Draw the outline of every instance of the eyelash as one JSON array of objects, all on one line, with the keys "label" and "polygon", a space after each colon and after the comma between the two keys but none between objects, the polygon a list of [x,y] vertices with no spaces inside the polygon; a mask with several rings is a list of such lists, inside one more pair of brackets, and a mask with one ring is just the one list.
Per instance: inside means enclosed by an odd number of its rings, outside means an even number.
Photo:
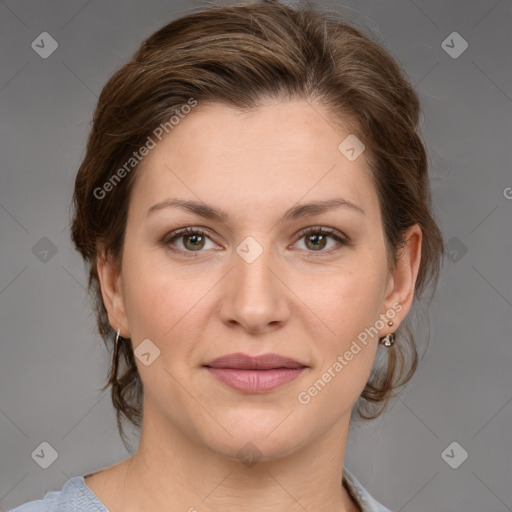
[{"label": "eyelash", "polygon": [[[202,228],[192,228],[188,227],[170,232],[161,240],[161,244],[165,247],[174,252],[186,255],[186,257],[197,257],[199,253],[205,251],[185,251],[181,249],[173,248],[171,244],[176,240],[186,235],[206,235],[211,241],[212,234],[209,230]],[[334,229],[320,226],[310,227],[301,230],[296,236],[298,241],[308,235],[313,234],[327,235],[334,239],[340,246],[350,246],[348,238],[338,235]],[[340,249],[338,248],[332,248],[326,251],[308,251],[308,257],[325,256],[330,255]]]}]

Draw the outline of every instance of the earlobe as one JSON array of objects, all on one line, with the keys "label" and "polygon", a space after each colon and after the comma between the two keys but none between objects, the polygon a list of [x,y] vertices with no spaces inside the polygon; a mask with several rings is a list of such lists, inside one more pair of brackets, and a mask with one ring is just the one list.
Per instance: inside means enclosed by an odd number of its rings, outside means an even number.
[{"label": "earlobe", "polygon": [[121,336],[129,339],[129,333],[127,319],[124,304],[124,297],[122,291],[122,276],[117,267],[111,258],[102,253],[97,256],[97,271],[100,284],[103,301],[108,313],[109,321],[114,331],[121,329]]},{"label": "earlobe", "polygon": [[[401,320],[405,317],[411,308],[414,297],[415,286],[420,266],[421,256],[422,231],[418,224],[416,224],[406,229],[405,236],[406,244],[400,249],[392,279],[393,287],[386,299],[386,305],[388,309],[393,307],[394,304],[401,304],[400,316]],[[395,321],[395,326],[399,323]]]}]

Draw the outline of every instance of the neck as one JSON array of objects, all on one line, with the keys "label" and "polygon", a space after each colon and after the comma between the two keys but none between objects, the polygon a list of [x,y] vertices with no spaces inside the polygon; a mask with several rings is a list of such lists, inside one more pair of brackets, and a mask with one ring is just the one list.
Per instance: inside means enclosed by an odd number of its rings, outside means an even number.
[{"label": "neck", "polygon": [[170,509],[168,504],[173,503],[173,509],[191,512],[238,511],[242,508],[246,512],[302,512],[306,510],[317,510],[337,512],[355,512],[360,511],[342,484],[342,470],[350,417],[343,417],[327,432],[318,439],[284,456],[264,456],[252,445],[245,445],[250,458],[242,460],[221,455],[189,435],[173,427],[154,411],[145,411],[143,427],[137,452],[130,458],[124,478],[124,499],[130,510],[150,509],[156,512]]}]

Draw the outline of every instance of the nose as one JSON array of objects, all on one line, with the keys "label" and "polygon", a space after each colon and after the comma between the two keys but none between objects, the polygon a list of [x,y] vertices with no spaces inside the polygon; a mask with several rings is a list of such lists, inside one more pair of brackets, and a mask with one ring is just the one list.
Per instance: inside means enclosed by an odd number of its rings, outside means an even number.
[{"label": "nose", "polygon": [[261,334],[273,331],[283,326],[289,317],[289,308],[287,300],[286,287],[278,275],[277,266],[273,260],[271,252],[266,246],[260,255],[253,262],[248,262],[238,254],[233,255],[233,268],[227,275],[224,284],[225,288],[219,310],[222,321],[231,328],[238,327],[251,334]]}]

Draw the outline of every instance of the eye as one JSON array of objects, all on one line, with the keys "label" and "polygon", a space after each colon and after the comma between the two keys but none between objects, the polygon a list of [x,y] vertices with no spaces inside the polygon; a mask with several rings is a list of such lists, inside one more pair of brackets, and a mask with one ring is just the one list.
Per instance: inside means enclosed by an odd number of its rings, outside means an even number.
[{"label": "eye", "polygon": [[[174,251],[183,253],[200,252],[204,249],[214,249],[218,247],[210,238],[209,232],[201,228],[184,228],[174,231],[165,236],[162,242],[163,245]],[[208,241],[212,245],[208,247]]]},{"label": "eye", "polygon": [[[299,232],[297,235],[300,241],[304,240],[304,246],[300,249],[304,248],[309,252],[316,252],[329,254],[337,250],[336,245],[341,246],[348,245],[348,240],[340,234],[337,234],[336,230],[319,226],[317,227],[313,227],[307,228]],[[330,239],[331,243],[329,246],[329,240]],[[326,248],[327,246],[327,250],[323,250]]]},{"label": "eye", "polygon": [[[211,240],[212,235],[209,231],[202,228],[193,228],[187,227],[169,233],[162,239],[161,244],[165,247],[173,251],[189,256],[195,256],[193,253],[203,252],[203,249],[218,249],[219,246]],[[330,254],[337,251],[340,246],[349,245],[349,239],[339,234],[335,229],[318,226],[303,229],[296,235],[300,242],[304,241],[304,246],[299,248],[311,253],[315,252],[321,254]]]}]

